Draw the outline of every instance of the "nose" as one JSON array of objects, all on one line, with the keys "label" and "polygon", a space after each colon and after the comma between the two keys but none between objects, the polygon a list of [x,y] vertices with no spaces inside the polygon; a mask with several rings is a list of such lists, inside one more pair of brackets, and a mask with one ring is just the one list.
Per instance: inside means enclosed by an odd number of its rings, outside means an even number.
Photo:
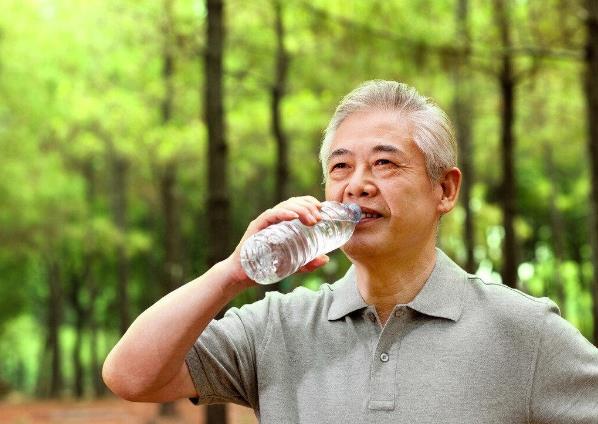
[{"label": "nose", "polygon": [[351,176],[345,189],[345,198],[350,199],[373,197],[377,192],[377,188],[372,179],[370,173],[363,169],[357,169]]}]

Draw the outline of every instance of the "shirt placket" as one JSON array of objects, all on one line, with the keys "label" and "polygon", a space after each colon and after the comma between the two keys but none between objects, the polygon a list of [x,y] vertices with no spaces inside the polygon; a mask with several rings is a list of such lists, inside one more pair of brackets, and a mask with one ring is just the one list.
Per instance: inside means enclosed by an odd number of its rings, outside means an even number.
[{"label": "shirt placket", "polygon": [[[406,310],[404,306],[397,306],[389,317],[387,323],[379,334],[379,338],[374,348],[370,370],[370,398],[368,404],[368,409],[373,410],[384,410],[388,411],[396,409],[397,387],[396,376],[400,339]],[[372,321],[372,325],[379,326],[377,318],[373,311],[368,311],[366,316]]]}]

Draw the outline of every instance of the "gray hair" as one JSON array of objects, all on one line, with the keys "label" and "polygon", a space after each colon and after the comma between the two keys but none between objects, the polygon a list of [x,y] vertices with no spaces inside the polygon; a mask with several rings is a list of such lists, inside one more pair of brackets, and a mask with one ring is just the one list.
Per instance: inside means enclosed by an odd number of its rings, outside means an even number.
[{"label": "gray hair", "polygon": [[439,181],[444,171],[457,165],[457,150],[453,127],[446,113],[430,99],[421,95],[413,88],[405,84],[394,81],[374,80],[365,82],[343,98],[325,130],[319,156],[322,166],[325,182],[328,176],[327,164],[333,139],[336,131],[343,121],[351,114],[359,111],[370,110],[395,111],[411,121],[413,125],[412,136],[415,143],[425,156],[427,174],[432,181]]}]

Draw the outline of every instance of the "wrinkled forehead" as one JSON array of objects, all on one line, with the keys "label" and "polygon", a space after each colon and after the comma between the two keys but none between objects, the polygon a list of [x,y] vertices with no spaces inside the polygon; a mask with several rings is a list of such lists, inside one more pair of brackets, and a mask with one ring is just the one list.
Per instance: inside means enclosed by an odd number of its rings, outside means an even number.
[{"label": "wrinkled forehead", "polygon": [[385,153],[390,155],[406,157],[413,154],[413,150],[416,146],[412,138],[411,125],[404,120],[397,119],[396,113],[377,113],[357,114],[351,115],[339,125],[323,158],[326,164],[336,157],[359,154],[366,155],[380,153]]}]

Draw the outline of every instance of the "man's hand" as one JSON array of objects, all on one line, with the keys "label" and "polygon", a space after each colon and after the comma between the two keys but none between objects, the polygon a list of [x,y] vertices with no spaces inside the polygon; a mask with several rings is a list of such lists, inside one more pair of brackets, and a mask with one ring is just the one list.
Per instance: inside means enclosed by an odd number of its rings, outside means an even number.
[{"label": "man's hand", "polygon": [[[248,278],[241,265],[240,254],[242,244],[251,236],[269,226],[284,221],[289,221],[294,219],[298,219],[305,225],[310,226],[315,224],[322,219],[320,212],[321,206],[321,202],[312,196],[302,196],[288,199],[265,211],[250,223],[246,231],[238,245],[232,254],[225,260],[228,264],[232,278],[236,281],[242,282],[248,287],[256,284]],[[299,272],[310,272],[326,264],[329,260],[328,255],[321,255],[299,269]]]}]

